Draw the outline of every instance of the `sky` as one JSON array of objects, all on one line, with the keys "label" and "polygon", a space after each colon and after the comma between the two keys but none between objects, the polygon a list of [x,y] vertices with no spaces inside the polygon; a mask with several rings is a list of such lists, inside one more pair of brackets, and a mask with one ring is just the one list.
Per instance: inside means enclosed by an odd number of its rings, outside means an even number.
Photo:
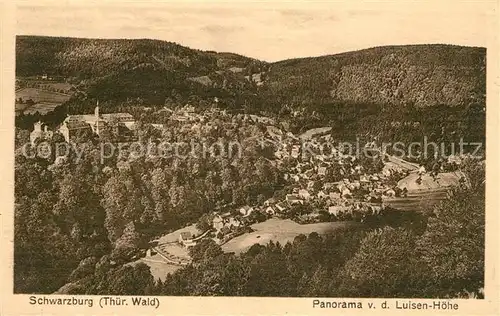
[{"label": "sky", "polygon": [[87,2],[67,0],[56,5],[51,2],[42,2],[38,4],[19,2],[16,15],[18,35],[39,35],[102,38],[146,38],[166,40],[197,49],[236,53],[268,61],[274,61],[292,58],[325,55],[384,45],[425,44],[437,43],[487,47],[491,37],[492,22],[495,15],[496,1],[427,0],[331,1],[327,2],[283,1],[245,3],[240,1],[225,2],[165,1],[153,5],[149,2],[123,1],[118,5],[115,1]]}]

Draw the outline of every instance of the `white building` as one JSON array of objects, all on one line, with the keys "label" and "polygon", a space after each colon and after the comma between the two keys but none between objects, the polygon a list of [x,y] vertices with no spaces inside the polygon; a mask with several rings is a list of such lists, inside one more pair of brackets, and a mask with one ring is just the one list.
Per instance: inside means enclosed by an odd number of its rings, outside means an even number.
[{"label": "white building", "polygon": [[68,115],[60,127],[59,130],[67,142],[70,142],[81,130],[90,130],[99,136],[104,130],[109,130],[113,127],[124,127],[129,130],[133,129],[135,124],[135,120],[131,114],[127,113],[120,113],[100,114],[98,105],[97,105],[93,114],[79,115]]},{"label": "white building", "polygon": [[[34,129],[30,134],[30,140],[33,145],[37,139],[46,140],[50,140],[53,136],[53,131],[48,130],[48,126],[43,124],[43,123],[39,121],[34,124]],[[43,126],[43,131],[42,129]]]}]

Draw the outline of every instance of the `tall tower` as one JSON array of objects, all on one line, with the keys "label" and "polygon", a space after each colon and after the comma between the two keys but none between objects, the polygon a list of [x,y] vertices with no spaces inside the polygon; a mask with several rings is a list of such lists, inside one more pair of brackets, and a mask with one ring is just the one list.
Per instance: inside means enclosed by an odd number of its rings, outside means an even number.
[{"label": "tall tower", "polygon": [[99,118],[99,102],[97,99],[97,103],[95,109],[95,118],[97,122]]},{"label": "tall tower", "polygon": [[39,122],[34,123],[34,129],[30,134],[30,138],[31,144],[35,144],[35,140],[39,138],[43,138],[42,127],[42,122],[38,121]]},{"label": "tall tower", "polygon": [[42,125],[43,125],[41,121],[37,121],[39,122],[34,123],[34,131],[39,132],[43,131],[42,130]]},{"label": "tall tower", "polygon": [[99,102],[97,99],[97,103],[95,109],[95,132],[98,136],[99,134],[99,125],[100,121],[99,106]]}]

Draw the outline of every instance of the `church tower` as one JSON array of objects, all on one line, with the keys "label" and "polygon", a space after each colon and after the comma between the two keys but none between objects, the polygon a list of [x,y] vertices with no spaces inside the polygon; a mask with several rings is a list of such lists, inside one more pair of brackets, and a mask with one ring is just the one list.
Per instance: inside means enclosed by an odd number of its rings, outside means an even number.
[{"label": "church tower", "polygon": [[99,102],[97,99],[97,103],[96,105],[94,115],[95,113],[95,132],[98,136],[99,134],[99,125],[100,121],[99,106]]},{"label": "church tower", "polygon": [[95,118],[97,122],[99,119],[99,102],[97,99],[97,103],[95,109]]}]

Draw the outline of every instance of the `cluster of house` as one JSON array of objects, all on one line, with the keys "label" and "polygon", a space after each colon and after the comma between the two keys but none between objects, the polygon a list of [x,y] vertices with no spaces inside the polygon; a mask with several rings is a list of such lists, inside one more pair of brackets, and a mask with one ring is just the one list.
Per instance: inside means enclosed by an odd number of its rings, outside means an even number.
[{"label": "cluster of house", "polygon": [[[365,214],[378,214],[383,208],[382,199],[396,197],[397,191],[384,184],[382,177],[373,175],[371,176],[363,176],[358,180],[351,181],[347,179],[336,182],[325,182],[320,179],[310,180],[305,188],[294,186],[291,193],[285,195],[284,199],[270,198],[260,205],[240,207],[233,212],[228,212],[221,214],[214,214],[212,221],[212,226],[217,242],[221,243],[235,236],[236,231],[241,231],[241,227],[246,227],[254,223],[259,213],[267,218],[275,216],[286,218],[290,217],[290,212],[296,205],[313,205],[314,212],[308,216],[315,218],[319,218],[319,211],[325,211],[329,214],[341,220],[346,216],[356,213]],[[364,194],[355,196],[361,190]]]},{"label": "cluster of house", "polygon": [[249,122],[267,124],[276,124],[275,120],[271,118],[265,116],[261,116],[252,114],[236,114],[235,117],[237,119],[245,122]]},{"label": "cluster of house", "polygon": [[223,214],[216,214],[212,222],[213,228],[215,232],[215,241],[222,244],[225,240],[230,238],[231,232],[244,224],[240,220],[233,216],[227,213]]},{"label": "cluster of house", "polygon": [[[236,231],[241,231],[241,227],[247,227],[255,222],[258,214],[267,217],[277,216],[286,218],[290,217],[291,211],[296,205],[312,205],[314,210],[312,217],[318,215],[320,211],[324,211],[340,220],[344,214],[363,213],[377,214],[383,207],[382,200],[392,198],[401,193],[399,189],[389,186],[385,180],[391,173],[386,171],[379,174],[367,175],[362,165],[357,162],[356,158],[351,156],[311,155],[305,158],[300,155],[301,147],[295,142],[299,139],[291,133],[284,133],[279,129],[268,125],[268,131],[277,135],[284,136],[290,142],[283,142],[291,147],[291,157],[296,158],[294,166],[288,166],[284,176],[291,189],[289,193],[285,195],[283,199],[271,198],[259,205],[249,206],[242,206],[230,212],[222,213],[215,213],[212,220],[212,229],[215,233],[216,241],[223,242],[233,237]],[[327,175],[334,166],[341,175],[346,176],[342,180],[334,182],[327,181]],[[319,138],[328,139],[329,135],[315,135]],[[276,162],[281,162],[279,157]]]},{"label": "cluster of house", "polygon": [[[365,166],[356,157],[347,155],[334,155],[323,153],[302,155],[301,138],[272,125],[267,127],[268,134],[275,140],[279,139],[281,145],[275,150],[276,164],[284,166],[284,177],[288,184],[288,193],[281,198],[271,198],[258,205],[237,207],[226,213],[214,213],[211,222],[212,230],[218,243],[223,243],[241,233],[244,229],[257,221],[274,216],[285,218],[292,218],[299,222],[314,222],[328,220],[363,220],[366,215],[377,215],[384,209],[384,201],[400,196],[404,198],[405,191],[394,185],[395,178],[403,178],[409,172],[398,168],[393,170],[385,168],[380,173],[372,173],[369,166]],[[317,134],[311,133],[308,146],[314,148],[320,147],[326,141],[332,141],[327,129],[318,129]],[[179,236],[179,242],[187,247],[196,244],[191,235]],[[305,211],[297,213],[293,210],[298,206],[306,206]],[[325,219],[325,213],[331,216]],[[338,178],[342,179],[338,181],[331,181]],[[373,143],[367,145],[374,147]],[[253,119],[249,117],[241,119]],[[338,149],[332,148],[333,152]],[[284,159],[290,157],[294,159]]]},{"label": "cluster of house", "polygon": [[242,206],[231,211],[222,213],[214,212],[211,223],[214,240],[219,243],[223,243],[228,240],[244,232],[243,228],[248,227],[259,220],[257,215],[261,215],[261,220],[276,215],[285,214],[288,206],[284,203],[278,203],[275,199],[271,198],[266,201],[263,205],[257,206],[247,206],[249,205]]},{"label": "cluster of house", "polygon": [[369,206],[367,210],[376,212],[380,211],[383,199],[396,197],[396,190],[384,184],[381,178],[377,176],[361,176],[359,180],[350,180],[346,178],[341,181],[335,182],[324,182],[319,179],[308,181],[306,188],[297,186],[292,189],[292,193],[286,195],[285,201],[291,205],[300,204],[308,204],[323,205],[329,214],[337,216],[357,210],[361,210],[362,206]]},{"label": "cluster of house", "polygon": [[[228,115],[226,110],[221,110],[215,107],[213,107],[206,109],[202,112],[198,112],[194,106],[187,104],[184,106],[179,108],[173,109],[165,107],[157,112],[158,113],[166,112],[170,114],[169,119],[175,121],[183,123],[202,122],[206,122],[212,115],[216,114],[224,116]],[[219,99],[215,98],[214,102],[217,103]]]},{"label": "cluster of house", "polygon": [[[356,210],[376,213],[380,211],[383,200],[392,198],[406,193],[397,187],[393,187],[387,183],[387,178],[397,172],[401,177],[405,176],[403,169],[393,170],[384,169],[380,174],[368,174],[356,157],[347,155],[335,155],[341,150],[331,146],[329,153],[320,150],[316,155],[313,149],[319,149],[326,142],[331,142],[330,129],[324,128],[315,129],[307,135],[308,141],[307,147],[312,149],[312,153],[302,154],[303,149],[300,141],[303,137],[297,137],[290,132],[284,133],[273,127],[268,127],[268,135],[275,140],[279,139],[280,144],[275,153],[278,163],[283,162],[285,157],[292,157],[292,160],[288,159],[284,178],[292,188],[292,192],[286,195],[284,203],[279,203],[280,209],[285,209],[296,204],[311,204],[324,206],[329,214],[339,217],[343,213],[351,213]],[[331,172],[336,173],[333,178],[344,177],[341,181],[331,182],[327,181]],[[374,145],[369,143],[368,147]]]},{"label": "cluster of house", "polygon": [[[362,219],[364,215],[377,214],[384,209],[384,200],[406,195],[405,191],[394,185],[394,179],[403,178],[409,172],[398,168],[392,170],[385,167],[380,173],[372,173],[371,166],[366,165],[354,156],[335,154],[340,153],[341,149],[332,147],[329,152],[321,152],[315,153],[314,149],[322,149],[325,142],[331,142],[330,129],[323,128],[315,130],[307,134],[308,147],[314,150],[305,155],[302,153],[304,140],[302,135],[298,137],[290,132],[286,132],[267,121],[262,121],[260,117],[241,114],[237,119],[272,124],[267,126],[268,135],[274,143],[279,142],[280,146],[276,146],[275,155],[277,164],[283,166],[285,180],[289,189],[283,198],[271,198],[258,205],[237,207],[226,213],[214,213],[211,222],[211,232],[215,232],[215,240],[219,243],[223,243],[241,233],[243,229],[258,221],[274,216],[286,218],[293,218],[300,222],[305,218],[306,222],[326,220],[321,216],[326,213],[330,215],[327,220]],[[191,118],[179,120],[184,122],[188,122],[191,129],[202,121],[199,114],[192,113],[188,107],[176,112],[173,118],[177,120],[179,116]],[[179,242],[188,248],[196,242],[190,234],[179,235]],[[294,212],[295,206],[311,206],[306,209],[306,214]],[[367,144],[368,147],[376,147],[374,142]],[[206,124],[200,124],[205,127],[211,124],[206,119]],[[386,164],[392,169],[395,164]]]},{"label": "cluster of house", "polygon": [[[294,186],[291,193],[285,195],[284,199],[270,198],[260,205],[239,207],[235,212],[228,212],[221,214],[215,214],[212,221],[213,230],[219,242],[226,240],[231,237],[238,228],[249,226],[255,222],[255,214],[259,213],[267,217],[271,217],[275,216],[287,218],[291,209],[297,205],[314,205],[317,210],[312,216],[319,215],[319,210],[323,210],[341,220],[343,215],[351,215],[355,212],[370,214],[378,214],[383,208],[382,199],[395,197],[397,194],[396,190],[384,184],[383,177],[373,175],[371,176],[361,176],[359,180],[350,181],[348,178],[337,182],[325,182],[319,178],[308,181],[305,188],[298,186]],[[362,191],[364,194],[355,197],[355,194]],[[325,208],[317,208],[318,204]]]}]

